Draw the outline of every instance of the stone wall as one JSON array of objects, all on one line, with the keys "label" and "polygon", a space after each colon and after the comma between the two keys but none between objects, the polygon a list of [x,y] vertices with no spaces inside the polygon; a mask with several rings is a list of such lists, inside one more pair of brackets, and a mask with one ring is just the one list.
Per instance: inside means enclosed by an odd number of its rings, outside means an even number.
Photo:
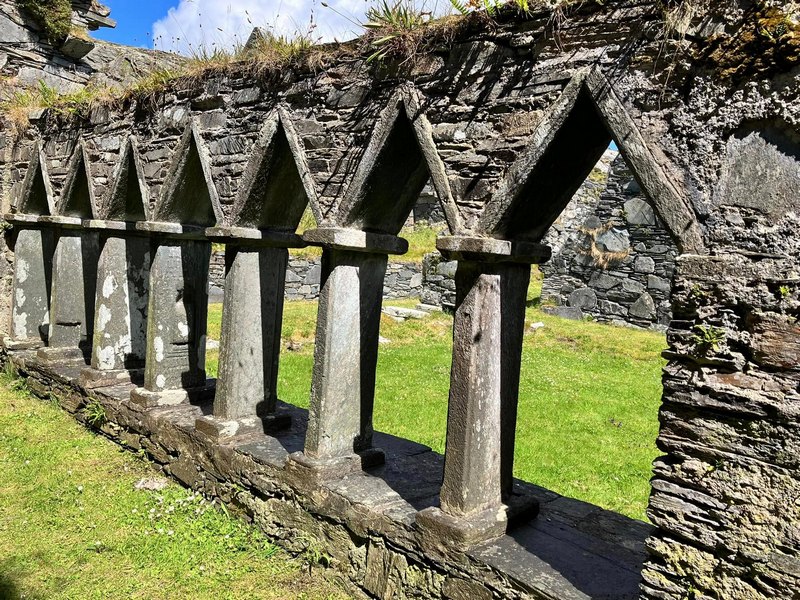
[{"label": "stone wall", "polygon": [[[299,257],[290,254],[285,281],[285,299],[290,300],[314,300],[318,298],[321,272],[321,259],[317,257]],[[420,264],[411,262],[389,262],[384,283],[384,298],[406,298],[419,296],[422,288],[422,268]],[[213,251],[211,257],[209,275],[210,296],[212,301],[222,301],[224,285],[225,265],[224,251]]]},{"label": "stone wall", "polygon": [[675,258],[678,252],[674,242],[644,196],[623,159],[620,155],[613,161],[606,183],[599,179],[591,193],[576,194],[544,239],[553,249],[553,258],[540,267],[543,273],[542,302],[544,308],[560,316],[576,319],[590,317],[596,320],[665,330],[670,321],[670,292]]}]

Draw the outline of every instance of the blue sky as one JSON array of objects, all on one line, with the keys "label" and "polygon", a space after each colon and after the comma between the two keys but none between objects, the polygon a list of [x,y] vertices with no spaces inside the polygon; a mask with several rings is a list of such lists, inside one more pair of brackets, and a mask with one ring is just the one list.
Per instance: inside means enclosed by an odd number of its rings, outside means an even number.
[{"label": "blue sky", "polygon": [[[111,9],[111,17],[117,21],[116,29],[102,28],[92,34],[98,38],[123,44],[181,52],[186,54],[244,43],[255,25],[286,36],[306,35],[316,42],[348,39],[360,33],[362,29],[356,24],[362,20],[367,4],[366,0],[101,0]],[[323,1],[331,8],[322,7]]]}]

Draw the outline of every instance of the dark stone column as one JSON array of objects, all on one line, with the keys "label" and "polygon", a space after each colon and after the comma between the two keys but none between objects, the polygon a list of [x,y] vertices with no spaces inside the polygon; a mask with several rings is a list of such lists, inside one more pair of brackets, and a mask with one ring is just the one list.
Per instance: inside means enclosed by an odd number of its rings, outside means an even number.
[{"label": "dark stone column", "polygon": [[226,241],[226,269],[219,366],[213,416],[203,416],[196,420],[198,430],[215,439],[259,431],[272,431],[288,427],[290,423],[290,416],[277,410],[277,384],[284,297],[284,287],[288,257],[287,247],[303,246],[302,238],[294,234],[239,228],[213,228],[208,230],[211,237]]},{"label": "dark stone column", "polygon": [[202,230],[168,223],[139,223],[136,227],[156,233],[149,282],[146,358],[143,387],[131,391],[131,401],[144,406],[178,404],[213,394],[213,387],[206,383],[205,358],[208,300],[208,272],[211,244],[203,238]]},{"label": "dark stone column", "polygon": [[440,239],[437,245],[447,259],[459,261],[456,277],[457,294],[453,338],[453,353],[443,485],[440,494],[441,508],[428,509],[418,514],[418,524],[443,542],[466,546],[504,534],[508,518],[534,515],[538,508],[534,500],[513,495],[513,460],[526,294],[530,276],[530,264],[547,260],[550,248],[531,244],[517,245],[501,240],[451,237]]},{"label": "dark stone column", "polygon": [[14,250],[15,262],[12,295],[12,307],[11,336],[4,337],[3,346],[9,350],[35,349],[46,344],[49,336],[49,315],[53,257],[54,251],[54,233],[50,227],[38,225],[38,217],[29,215],[7,214],[5,220],[14,224],[15,230],[15,239]]},{"label": "dark stone column", "polygon": [[322,476],[333,476],[352,470],[383,463],[383,451],[372,447],[372,419],[383,285],[388,255],[407,251],[407,242],[394,236],[370,234],[355,230],[325,228],[305,232],[304,240],[323,247],[322,272],[309,419],[304,452],[292,455],[295,464],[313,471]]},{"label": "dark stone column", "polygon": [[146,328],[150,264],[150,238],[135,231],[133,222],[90,220],[86,222],[87,227],[100,231],[101,248],[97,274],[94,328],[91,361],[91,366],[82,371],[80,380],[83,387],[96,387],[140,379],[145,363],[147,332]]},{"label": "dark stone column", "polygon": [[95,292],[98,257],[98,237],[96,233],[82,229],[82,220],[74,217],[50,216],[39,218],[58,226],[53,262],[51,292],[49,337],[47,347],[38,349],[37,357],[44,361],[71,360],[88,360],[91,350],[91,341],[93,333]]}]

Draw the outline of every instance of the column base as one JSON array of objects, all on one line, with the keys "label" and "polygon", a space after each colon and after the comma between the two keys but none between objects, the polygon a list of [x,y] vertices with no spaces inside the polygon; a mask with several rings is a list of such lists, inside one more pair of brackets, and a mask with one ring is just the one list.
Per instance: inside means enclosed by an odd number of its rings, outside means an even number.
[{"label": "column base", "polygon": [[495,508],[482,511],[468,516],[460,517],[447,514],[440,507],[430,507],[417,513],[416,524],[424,546],[439,549],[452,549],[463,550],[484,542],[501,537],[505,534],[508,525],[506,507],[502,505]]},{"label": "column base", "polygon": [[132,383],[136,381],[141,381],[143,376],[143,369],[132,369],[106,370],[96,369],[92,367],[86,367],[81,372],[79,379],[79,384],[86,389],[91,389],[111,386]]},{"label": "column base", "polygon": [[539,513],[540,505],[538,499],[529,494],[521,493],[513,493],[510,497],[504,499],[503,501],[506,507],[507,520],[510,527],[524,524],[535,518]]},{"label": "column base", "polygon": [[213,441],[218,441],[248,434],[265,434],[291,428],[291,415],[279,412],[261,417],[255,416],[236,419],[227,419],[210,415],[197,418],[195,424],[196,430]]},{"label": "column base", "polygon": [[77,347],[40,347],[37,352],[37,360],[46,363],[83,360],[86,361],[86,355],[82,349]]},{"label": "column base", "polygon": [[385,463],[385,452],[378,448],[372,448],[359,452],[343,456],[319,459],[311,457],[302,452],[296,452],[289,455],[286,465],[287,471],[292,473],[304,480],[322,481],[339,479],[345,475],[379,466]]},{"label": "column base", "polygon": [[44,342],[41,340],[16,340],[9,337],[3,337],[0,343],[1,343],[3,348],[8,351],[19,351],[39,349],[44,346]]},{"label": "column base", "polygon": [[210,380],[214,383],[209,383],[205,386],[196,388],[184,389],[171,389],[159,391],[155,391],[149,390],[143,387],[138,387],[132,390],[130,394],[130,402],[144,408],[150,408],[160,406],[172,406],[200,402],[213,399],[216,386],[214,380]]}]

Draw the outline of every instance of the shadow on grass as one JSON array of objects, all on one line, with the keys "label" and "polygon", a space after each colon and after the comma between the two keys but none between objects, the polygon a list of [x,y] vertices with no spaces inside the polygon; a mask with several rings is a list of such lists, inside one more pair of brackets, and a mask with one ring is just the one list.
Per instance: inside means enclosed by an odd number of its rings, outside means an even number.
[{"label": "shadow on grass", "polygon": [[27,592],[23,593],[15,580],[15,573],[9,567],[8,562],[0,563],[0,600],[20,600],[24,598],[27,600],[38,600],[40,597]]}]

